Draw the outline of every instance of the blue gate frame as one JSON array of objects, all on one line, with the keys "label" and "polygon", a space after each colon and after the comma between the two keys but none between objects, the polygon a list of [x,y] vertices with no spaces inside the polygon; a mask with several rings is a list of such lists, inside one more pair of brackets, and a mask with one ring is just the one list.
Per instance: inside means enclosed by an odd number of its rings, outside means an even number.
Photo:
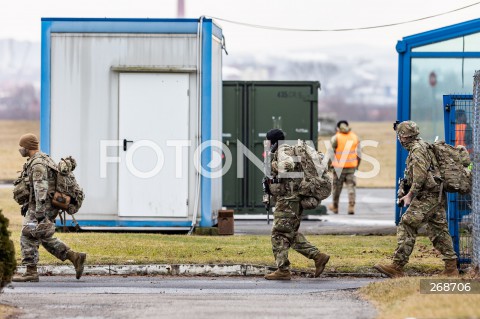
[{"label": "blue gate frame", "polygon": [[[453,241],[454,249],[458,258],[458,263],[471,263],[472,253],[471,249],[472,245],[472,238],[470,224],[471,226],[471,194],[463,195],[456,193],[447,193],[447,213],[449,229]],[[465,137],[466,134],[473,134],[471,126],[468,130],[468,123],[471,123],[473,110],[473,95],[443,95],[444,112],[445,140],[449,145],[463,145],[467,140]],[[457,124],[464,124],[464,136],[461,141],[457,140]],[[464,120],[459,120],[460,111],[465,114]],[[473,144],[465,146],[471,151]],[[474,139],[470,139],[471,144]]]}]

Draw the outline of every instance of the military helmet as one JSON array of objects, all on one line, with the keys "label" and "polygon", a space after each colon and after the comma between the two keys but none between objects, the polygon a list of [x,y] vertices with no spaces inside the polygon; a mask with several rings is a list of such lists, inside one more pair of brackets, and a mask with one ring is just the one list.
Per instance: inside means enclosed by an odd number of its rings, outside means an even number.
[{"label": "military helmet", "polygon": [[280,140],[284,140],[285,139],[285,135],[283,131],[280,129],[274,128],[276,129],[272,129],[267,132],[266,137],[267,140],[271,141],[272,146]]},{"label": "military helmet", "polygon": [[405,121],[400,123],[399,123],[396,128],[397,135],[401,137],[411,137],[419,135],[420,131],[418,126],[415,122],[411,121]]}]

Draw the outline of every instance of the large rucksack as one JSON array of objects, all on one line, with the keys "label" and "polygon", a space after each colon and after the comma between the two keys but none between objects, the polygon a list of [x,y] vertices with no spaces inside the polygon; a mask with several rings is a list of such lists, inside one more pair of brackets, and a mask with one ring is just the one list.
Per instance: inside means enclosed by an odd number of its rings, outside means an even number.
[{"label": "large rucksack", "polygon": [[78,183],[73,172],[76,167],[76,161],[71,156],[61,159],[57,166],[56,189],[52,202],[53,205],[72,215],[78,212],[83,202],[85,196],[83,190]]},{"label": "large rucksack", "polygon": [[446,143],[443,141],[437,141],[433,143],[427,143],[429,149],[434,156],[432,158],[433,165],[439,170],[441,181],[443,184],[443,190],[454,193],[467,194],[471,192],[472,184],[472,174],[470,169],[468,168],[471,162],[469,154],[466,148],[460,145],[455,147]]},{"label": "large rucksack", "polygon": [[[58,165],[47,155],[43,155],[43,164],[47,166],[50,170],[54,172],[54,178],[55,182],[54,189],[52,189],[53,196],[52,201],[52,205],[70,214],[75,214],[80,208],[83,202],[85,196],[83,191],[77,181],[73,172],[76,166],[76,162],[71,156],[61,159]],[[14,189],[13,193],[15,201],[20,205],[23,205],[28,203],[30,195],[30,181],[27,171],[30,167],[25,166],[19,178],[14,183]]]},{"label": "large rucksack", "polygon": [[315,209],[320,203],[320,202],[330,196],[332,187],[332,180],[324,162],[324,153],[318,152],[304,141],[299,140],[298,144],[294,146],[294,151],[296,156],[300,157],[300,162],[303,173],[303,178],[299,186],[299,192],[302,197],[301,204],[304,209]]}]

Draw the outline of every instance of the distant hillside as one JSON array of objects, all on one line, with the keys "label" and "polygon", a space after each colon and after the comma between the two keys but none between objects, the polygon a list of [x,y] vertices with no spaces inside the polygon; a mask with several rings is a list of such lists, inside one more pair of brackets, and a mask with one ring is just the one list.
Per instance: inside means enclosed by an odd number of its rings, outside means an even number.
[{"label": "distant hillside", "polygon": [[375,121],[392,120],[396,118],[397,89],[397,57],[395,52],[381,53],[372,48],[357,48],[354,54],[347,48],[332,48],[328,51],[322,50],[315,52],[286,53],[265,57],[252,55],[246,56],[224,56],[224,69],[223,74],[224,80],[237,80],[320,81],[321,85],[321,91],[319,95],[319,112],[324,113],[335,114],[339,118],[361,121]]},{"label": "distant hillside", "polygon": [[39,115],[39,99],[40,77],[40,44],[32,42],[9,40],[0,40],[0,119],[38,119]]},{"label": "distant hillside", "polygon": [[[397,90],[396,85],[397,77],[396,52],[381,53],[372,48],[356,46],[353,52],[349,47],[339,47],[319,50],[314,52],[283,52],[265,56],[253,54],[236,54],[231,52],[223,58],[223,80],[316,81],[321,81],[321,91],[319,97],[319,109],[321,113],[333,114],[340,118],[364,121],[393,120],[396,115]],[[40,63],[40,44],[31,42],[0,39],[0,119],[36,119],[39,115]]]}]

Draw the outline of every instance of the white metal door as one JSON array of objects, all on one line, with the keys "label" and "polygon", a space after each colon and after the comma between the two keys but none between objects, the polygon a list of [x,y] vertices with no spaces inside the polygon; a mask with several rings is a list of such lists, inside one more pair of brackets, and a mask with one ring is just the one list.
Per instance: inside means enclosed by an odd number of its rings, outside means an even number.
[{"label": "white metal door", "polygon": [[122,143],[120,147],[119,184],[119,216],[174,217],[185,217],[188,213],[188,160],[186,147],[182,147],[182,156],[177,156],[177,147],[173,146],[182,141],[188,141],[189,106],[188,91],[189,87],[188,74],[154,73],[121,73],[119,81],[119,138]]}]

